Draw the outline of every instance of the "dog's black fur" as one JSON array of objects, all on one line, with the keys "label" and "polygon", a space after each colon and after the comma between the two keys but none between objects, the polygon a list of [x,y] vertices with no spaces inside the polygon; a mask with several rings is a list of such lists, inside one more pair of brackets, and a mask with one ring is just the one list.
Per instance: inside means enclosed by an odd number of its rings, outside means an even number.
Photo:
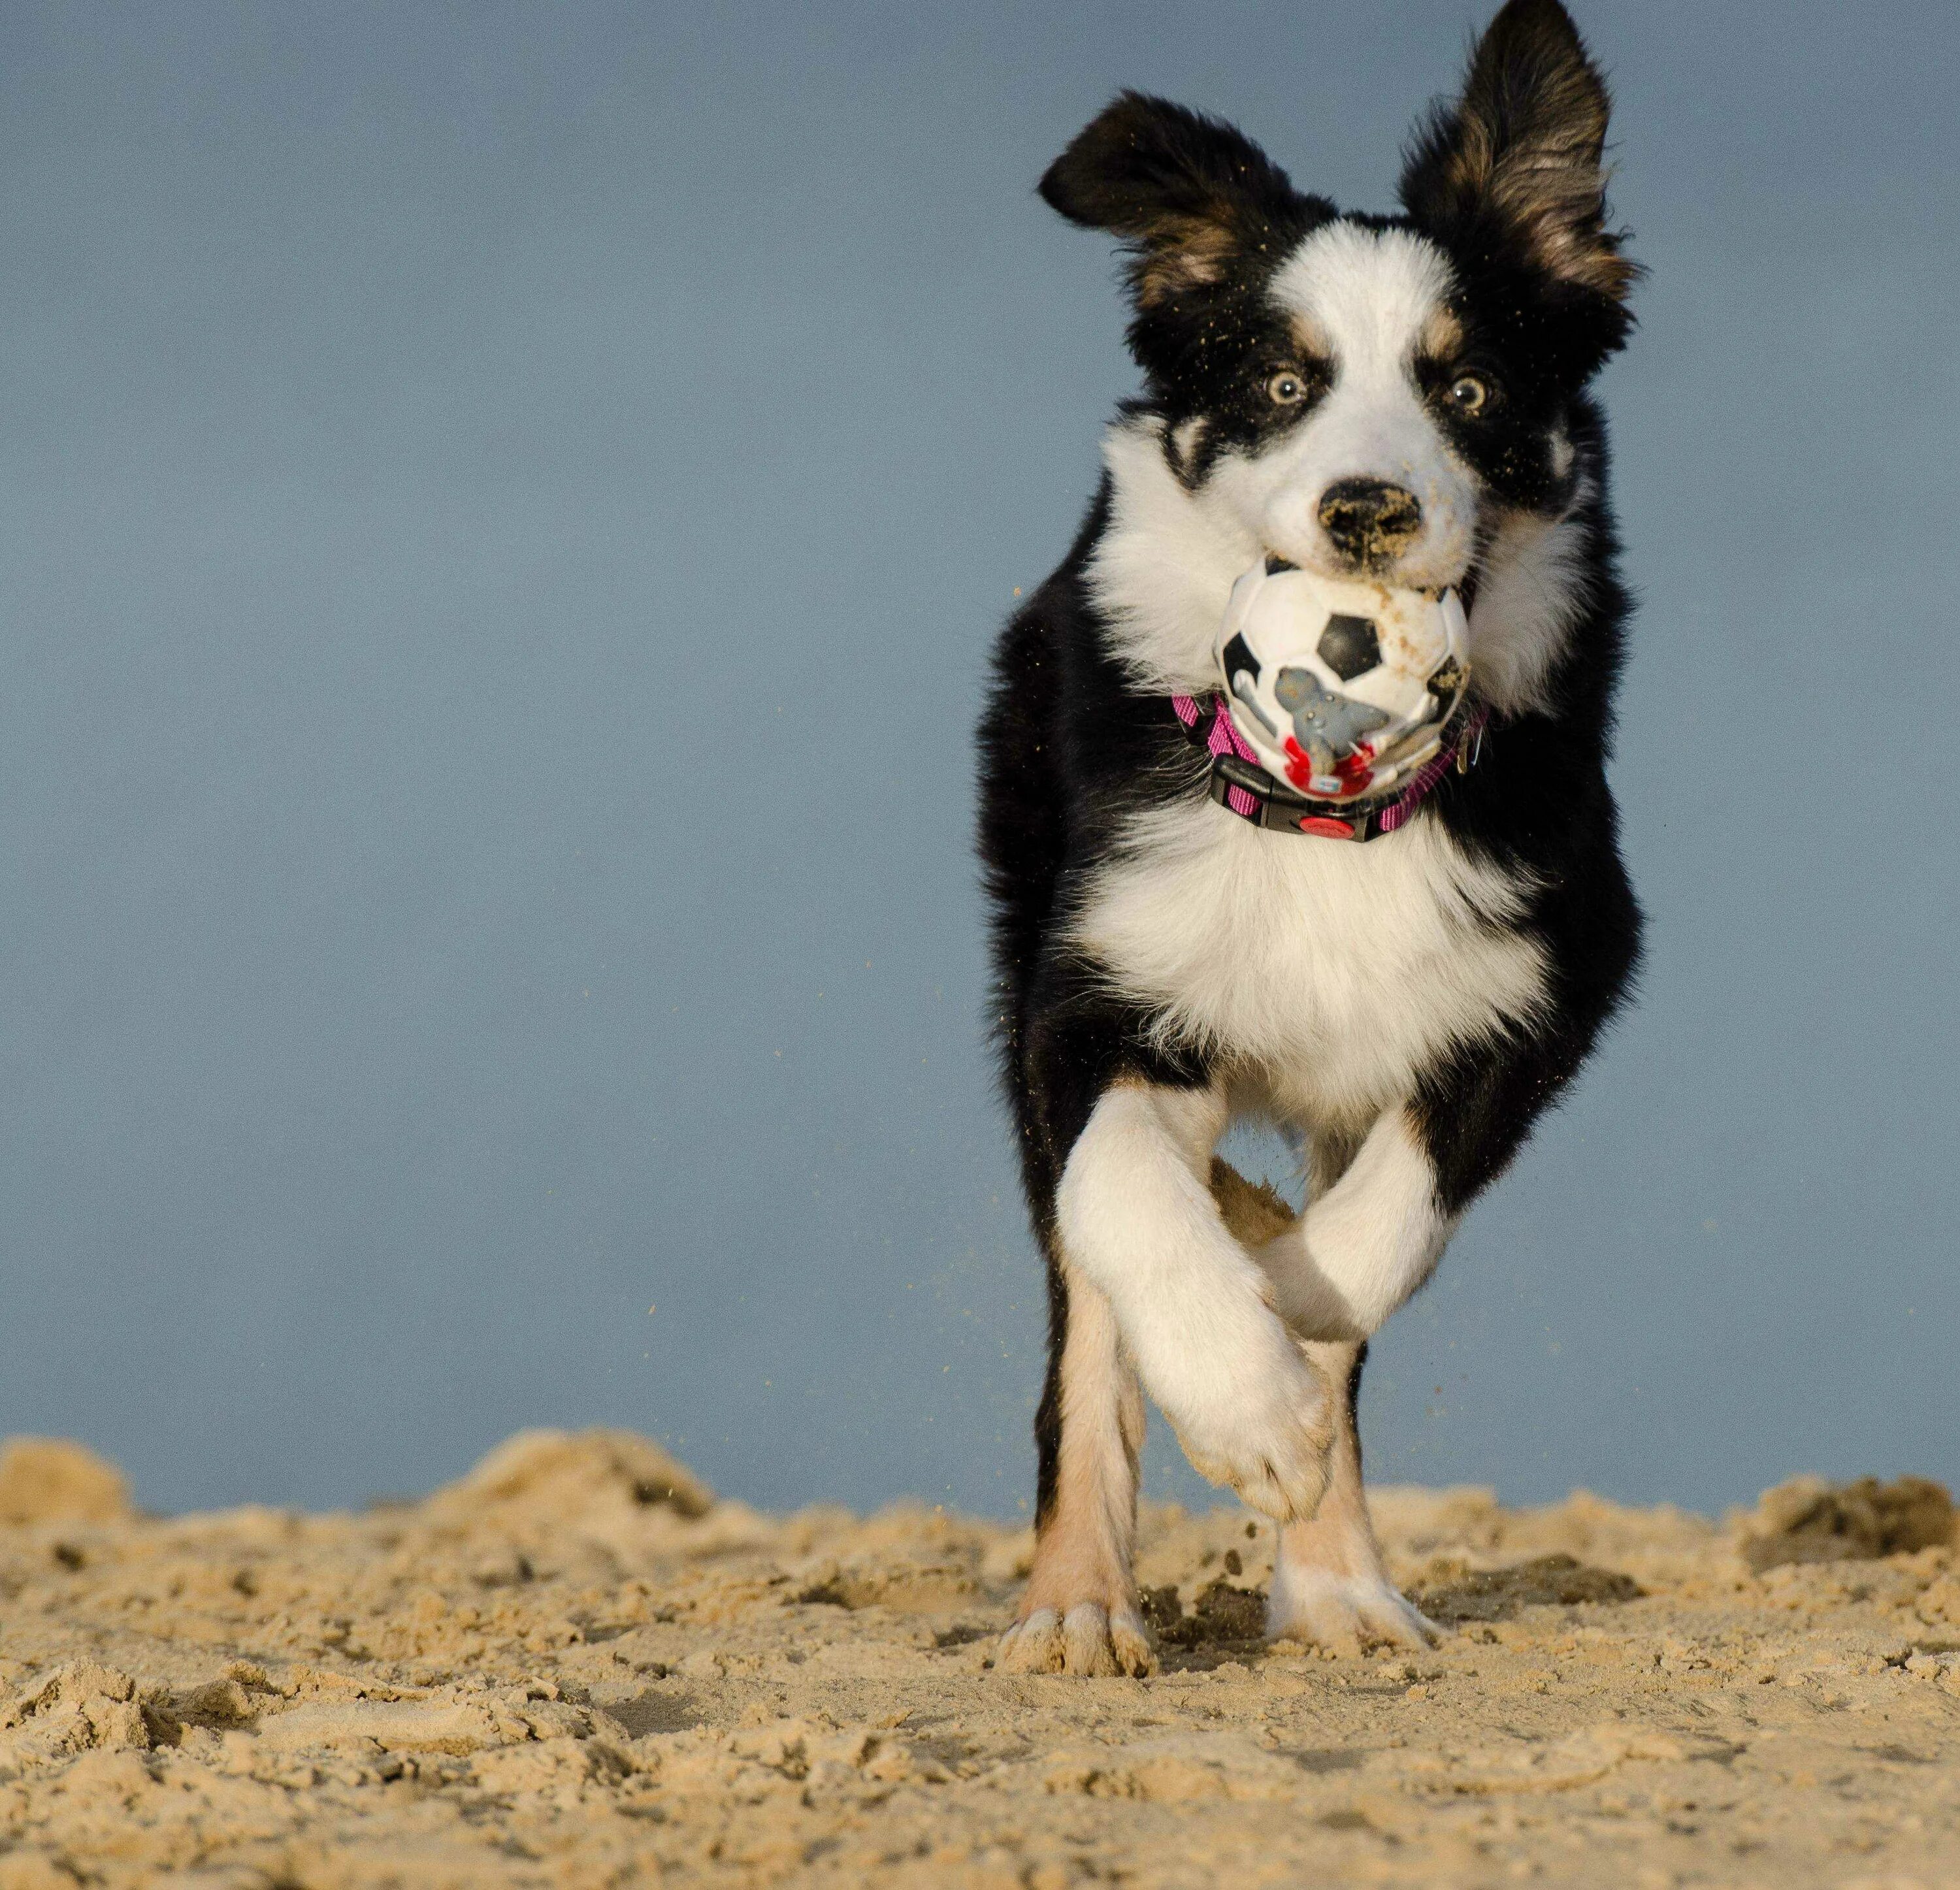
[{"label": "dog's black fur", "polygon": [[[1417,369],[1424,391],[1472,369],[1502,392],[1497,411],[1472,422],[1438,399],[1439,425],[1494,509],[1573,518],[1583,539],[1583,603],[1532,705],[1494,717],[1477,768],[1447,776],[1418,815],[1529,889],[1512,925],[1535,937],[1551,968],[1545,1004],[1503,1032],[1442,1045],[1418,1074],[1408,1106],[1434,1166],[1437,1200],[1452,1217],[1503,1171],[1626,996],[1638,957],[1640,917],[1621,861],[1606,767],[1628,604],[1608,498],[1606,429],[1586,386],[1629,335],[1628,262],[1597,192],[1546,175],[1545,154],[1596,164],[1605,123],[1605,93],[1557,0],[1512,0],[1480,44],[1462,98],[1420,127],[1401,180],[1402,216],[1352,221],[1426,237],[1449,259],[1461,346]],[[1099,1099],[1119,1077],[1186,1088],[1213,1079],[1216,1052],[1164,1026],[1159,1008],[1125,991],[1066,930],[1090,881],[1141,809],[1204,798],[1204,757],[1189,746],[1164,695],[1139,686],[1087,576],[1112,520],[1107,475],[1065,559],[1004,628],[982,728],[980,848],[991,915],[996,1033],[1032,1221],[1049,1260],[1052,1360],[1036,1427],[1040,1522],[1052,1511],[1061,1427],[1059,1363],[1069,1307],[1055,1205],[1064,1166]],[[1144,390],[1125,415],[1162,420],[1166,459],[1187,488],[1200,487],[1224,454],[1254,453],[1310,416],[1326,385],[1320,364],[1302,362],[1311,386],[1299,409],[1277,408],[1265,393],[1272,362],[1298,359],[1297,341],[1266,294],[1275,272],[1306,237],[1338,218],[1231,128],[1163,100],[1125,94],[1080,135],[1042,180],[1042,197],[1071,221],[1114,233],[1129,247],[1134,314],[1128,333]],[[1265,834],[1272,848],[1341,846],[1343,842]],[[1475,558],[1460,583],[1475,606]]]}]

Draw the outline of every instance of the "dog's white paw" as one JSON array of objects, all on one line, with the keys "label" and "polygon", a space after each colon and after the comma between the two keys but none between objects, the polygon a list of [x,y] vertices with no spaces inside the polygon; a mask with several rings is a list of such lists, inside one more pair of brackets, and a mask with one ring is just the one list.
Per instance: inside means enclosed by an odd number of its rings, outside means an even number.
[{"label": "dog's white paw", "polygon": [[1420,1649],[1436,1644],[1439,1630],[1383,1577],[1336,1574],[1322,1569],[1288,1568],[1283,1558],[1275,1573],[1268,1603],[1267,1638],[1290,1639],[1352,1654],[1370,1645]]},{"label": "dog's white paw", "polygon": [[1275,1318],[1261,1307],[1265,1329],[1236,1357],[1217,1358],[1206,1377],[1198,1376],[1196,1357],[1186,1360],[1176,1394],[1153,1388],[1193,1466],[1210,1480],[1232,1487],[1249,1506],[1281,1523],[1312,1517],[1328,1484],[1328,1462],[1337,1413],[1333,1392]]},{"label": "dog's white paw", "polygon": [[1062,1611],[1052,1608],[1036,1608],[1004,1634],[995,1656],[996,1669],[1004,1672],[1064,1675],[1084,1677],[1146,1676],[1157,1671],[1157,1663],[1144,1623],[1134,1605],[1107,1608],[1098,1603],[1083,1601]]}]

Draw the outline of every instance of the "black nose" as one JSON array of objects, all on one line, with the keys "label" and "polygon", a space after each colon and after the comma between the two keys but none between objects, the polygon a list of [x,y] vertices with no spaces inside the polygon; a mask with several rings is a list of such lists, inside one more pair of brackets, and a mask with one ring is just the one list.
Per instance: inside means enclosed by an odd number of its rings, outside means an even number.
[{"label": "black nose", "polygon": [[1402,550],[1421,530],[1421,508],[1415,495],[1405,488],[1373,479],[1354,477],[1338,480],[1325,491],[1319,508],[1319,521],[1337,549],[1355,563],[1373,566],[1386,562]]}]

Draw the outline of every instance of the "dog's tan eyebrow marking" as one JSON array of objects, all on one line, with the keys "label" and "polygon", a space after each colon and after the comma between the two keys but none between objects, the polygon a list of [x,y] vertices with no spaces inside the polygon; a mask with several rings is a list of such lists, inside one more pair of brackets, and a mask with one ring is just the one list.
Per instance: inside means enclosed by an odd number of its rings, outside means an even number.
[{"label": "dog's tan eyebrow marking", "polygon": [[1455,313],[1445,307],[1432,311],[1424,320],[1417,337],[1417,354],[1421,357],[1440,360],[1450,359],[1461,350],[1465,339],[1463,326]]},{"label": "dog's tan eyebrow marking", "polygon": [[1303,356],[1309,360],[1328,361],[1334,358],[1334,346],[1331,336],[1319,320],[1310,316],[1296,313],[1290,323],[1293,337]]}]

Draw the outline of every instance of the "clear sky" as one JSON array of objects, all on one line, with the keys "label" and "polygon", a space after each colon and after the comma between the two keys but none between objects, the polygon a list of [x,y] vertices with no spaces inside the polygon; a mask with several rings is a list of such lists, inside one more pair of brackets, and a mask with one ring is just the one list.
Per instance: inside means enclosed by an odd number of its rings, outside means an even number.
[{"label": "clear sky", "polygon": [[[1132,382],[1109,252],[1032,196],[1044,165],[1118,85],[1150,88],[1234,118],[1312,189],[1389,208],[1399,142],[1485,11],[1454,1],[1095,5],[12,5],[0,11],[0,1429],[78,1435],[123,1462],[151,1505],[348,1501],[430,1486],[520,1424],[611,1422],[662,1436],[720,1488],[763,1503],[916,1496],[1009,1513],[1031,1494],[1042,1294],[985,1053],[969,742],[988,641],[1013,596],[1059,558],[1096,476],[1099,428]],[[1363,1419],[1375,1476],[1720,1506],[1797,1469],[1960,1475],[1955,959],[1960,16],[1951,6],[1591,0],[1578,11],[1617,91],[1615,204],[1650,269],[1634,351],[1605,375],[1638,619],[1615,776],[1652,940],[1642,1001],[1377,1349]],[[1205,1499],[1157,1427],[1150,1487]]]}]

